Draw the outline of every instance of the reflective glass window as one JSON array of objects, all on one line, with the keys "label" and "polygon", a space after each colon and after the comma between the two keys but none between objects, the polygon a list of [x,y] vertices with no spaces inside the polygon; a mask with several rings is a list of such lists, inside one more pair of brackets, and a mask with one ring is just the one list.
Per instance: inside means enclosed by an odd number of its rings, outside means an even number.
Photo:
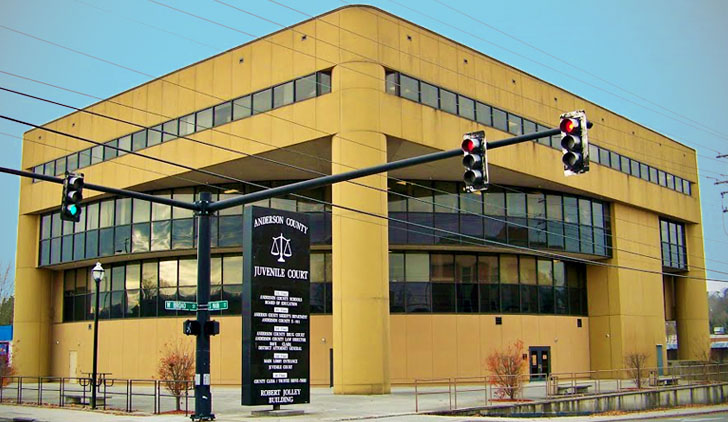
[{"label": "reflective glass window", "polygon": [[420,90],[421,102],[424,104],[434,108],[439,108],[439,104],[438,99],[439,97],[438,92],[438,88],[434,86],[421,81],[420,82]]},{"label": "reflective glass window", "polygon": [[233,120],[237,120],[246,117],[250,116],[252,111],[251,96],[248,95],[234,100],[233,105]]},{"label": "reflective glass window", "polygon": [[213,127],[213,108],[211,107],[200,111],[196,113],[196,131],[202,131]]},{"label": "reflective glass window", "polygon": [[487,105],[477,102],[476,105],[476,118],[478,122],[488,126],[492,126],[491,111],[491,107]]},{"label": "reflective glass window", "polygon": [[506,112],[496,108],[492,108],[492,113],[493,127],[506,133],[508,129],[507,117],[507,113]]},{"label": "reflective glass window", "polygon": [[158,125],[149,129],[148,134],[148,146],[152,147],[150,146],[156,145],[162,142],[162,132],[163,130],[162,125]]},{"label": "reflective glass window", "polygon": [[[313,74],[308,76],[300,78],[295,81],[295,101],[301,101],[306,99],[311,98],[316,96],[316,76],[317,75]],[[389,77],[387,80],[389,84]]]},{"label": "reflective glass window", "polygon": [[271,109],[272,105],[272,89],[267,89],[253,94],[253,114],[265,112]]},{"label": "reflective glass window", "polygon": [[127,152],[131,150],[132,146],[131,141],[131,135],[127,135],[118,139],[118,144],[119,150],[117,150],[117,155],[120,156],[127,154]]},{"label": "reflective glass window", "polygon": [[440,88],[440,109],[448,112],[453,114],[457,114],[457,103],[456,94],[446,90]]},{"label": "reflective glass window", "polygon": [[104,160],[109,160],[114,158],[117,157],[118,153],[116,147],[118,147],[118,140],[111,140],[113,141],[106,142],[104,148],[103,155],[104,153]]},{"label": "reflective glass window", "polygon": [[162,128],[163,132],[162,141],[165,142],[174,139],[178,137],[178,122],[176,119],[167,122],[163,124]]},{"label": "reflective glass window", "polygon": [[459,115],[467,119],[475,120],[475,103],[472,99],[462,96],[458,95],[458,109]]},{"label": "reflective glass window", "polygon": [[159,221],[152,223],[152,237],[151,250],[155,251],[158,250],[166,250],[170,249],[171,221]]},{"label": "reflective glass window", "polygon": [[405,98],[415,101],[419,101],[419,93],[418,80],[409,77],[405,75],[400,74],[400,95]]},{"label": "reflective glass window", "polygon": [[318,82],[318,94],[321,95],[331,92],[331,75],[330,71],[328,72],[317,72]]},{"label": "reflective glass window", "polygon": [[178,132],[179,136],[186,136],[195,132],[195,114],[193,113],[186,116],[181,117],[179,120],[179,130]]},{"label": "reflective glass window", "polygon": [[418,282],[420,281],[425,282],[430,280],[430,255],[427,253],[407,253],[405,256],[405,260],[406,280],[409,282]]},{"label": "reflective glass window", "polygon": [[516,135],[520,135],[523,133],[522,128],[522,118],[518,116],[508,113],[508,132]]},{"label": "reflective glass window", "polygon": [[100,146],[96,146],[91,149],[91,165],[95,164],[100,163],[103,161],[103,146],[98,145]]},{"label": "reflective glass window", "polygon": [[132,136],[132,149],[135,151],[140,150],[147,147],[147,133],[146,129],[135,133]]},{"label": "reflective glass window", "polygon": [[214,107],[214,126],[219,126],[227,123],[232,120],[232,102],[227,102],[220,105]]}]

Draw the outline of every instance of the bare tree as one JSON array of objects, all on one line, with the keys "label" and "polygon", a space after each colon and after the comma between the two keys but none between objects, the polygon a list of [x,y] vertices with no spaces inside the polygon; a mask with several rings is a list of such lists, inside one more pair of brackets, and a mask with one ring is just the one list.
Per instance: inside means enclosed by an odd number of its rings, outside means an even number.
[{"label": "bare tree", "polygon": [[490,383],[497,387],[497,396],[513,400],[521,391],[523,387],[523,374],[525,370],[526,364],[523,358],[524,346],[522,340],[517,340],[511,345],[505,348],[499,349],[490,354],[486,360],[487,369],[493,374]]},{"label": "bare tree", "polygon": [[14,303],[14,281],[11,275],[12,265],[8,264],[4,266],[0,266],[0,325],[9,325],[13,323]]},{"label": "bare tree", "polygon": [[624,363],[630,377],[635,383],[637,389],[641,389],[645,378],[647,378],[646,370],[646,366],[649,355],[648,353],[636,351],[633,351],[626,354],[624,358]]},{"label": "bare tree", "polygon": [[195,361],[194,356],[189,346],[178,339],[174,342],[166,343],[164,347],[157,371],[158,378],[163,381],[164,386],[176,399],[176,410],[181,410],[181,399],[187,390],[192,389],[193,385],[191,381],[194,374],[194,365]]}]

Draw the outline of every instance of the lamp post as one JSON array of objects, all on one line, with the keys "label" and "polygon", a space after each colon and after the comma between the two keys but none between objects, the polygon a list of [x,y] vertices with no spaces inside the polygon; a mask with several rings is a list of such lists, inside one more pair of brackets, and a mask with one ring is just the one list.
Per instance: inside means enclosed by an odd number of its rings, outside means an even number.
[{"label": "lamp post", "polygon": [[105,271],[100,262],[97,262],[95,266],[92,270],[92,276],[95,282],[96,292],[94,314],[94,330],[93,353],[92,380],[92,390],[91,405],[92,409],[96,409],[97,379],[97,364],[98,342],[98,331],[99,309],[100,283],[104,276]]}]

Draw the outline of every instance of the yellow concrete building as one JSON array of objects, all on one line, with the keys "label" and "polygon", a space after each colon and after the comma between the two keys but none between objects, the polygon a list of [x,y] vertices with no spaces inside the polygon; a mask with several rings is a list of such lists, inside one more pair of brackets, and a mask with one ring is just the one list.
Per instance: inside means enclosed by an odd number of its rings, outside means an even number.
[{"label": "yellow concrete building", "polygon": [[[489,141],[557,126],[560,113],[583,108],[595,125],[590,131],[591,170],[577,177],[564,177],[557,136],[490,151],[491,188],[481,195],[463,193],[461,160],[450,159],[266,201],[261,205],[309,213],[312,220],[312,256],[311,381],[326,386],[332,377],[338,393],[381,393],[413,379],[485,375],[485,358],[492,352],[522,339],[532,372],[566,372],[621,368],[626,353],[647,352],[650,365],[666,365],[665,321],[677,321],[680,359],[698,359],[707,351],[708,317],[696,151],[590,102],[421,27],[370,6],[340,8],[174,72],[44,125],[59,132],[33,130],[26,132],[21,166],[37,173],[62,176],[66,170],[83,172],[87,182],[191,201],[205,188],[216,199],[458,146],[465,132],[484,130]],[[21,179],[16,278],[15,361],[22,375],[79,376],[90,369],[92,356],[93,285],[89,269],[98,259],[106,267],[100,306],[100,370],[122,378],[151,378],[164,344],[183,338],[181,323],[189,314],[164,311],[164,299],[196,300],[195,221],[191,212],[86,190],[82,223],[62,223],[59,216],[61,185]],[[221,322],[221,334],[211,341],[213,383],[240,383],[241,367],[242,210],[222,211],[213,221],[212,297],[230,300],[230,310],[214,317]],[[183,168],[144,157],[187,165]]]}]

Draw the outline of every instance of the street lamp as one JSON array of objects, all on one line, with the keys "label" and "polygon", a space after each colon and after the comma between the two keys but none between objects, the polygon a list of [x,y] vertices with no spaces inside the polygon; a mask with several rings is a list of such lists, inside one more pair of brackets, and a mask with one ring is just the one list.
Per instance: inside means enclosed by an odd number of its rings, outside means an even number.
[{"label": "street lamp", "polygon": [[97,364],[98,342],[98,331],[99,309],[100,283],[103,279],[105,271],[100,262],[97,262],[95,266],[92,270],[92,276],[95,282],[96,290],[94,318],[94,331],[93,354],[92,379],[92,390],[91,405],[92,409],[96,409],[97,374]]}]

